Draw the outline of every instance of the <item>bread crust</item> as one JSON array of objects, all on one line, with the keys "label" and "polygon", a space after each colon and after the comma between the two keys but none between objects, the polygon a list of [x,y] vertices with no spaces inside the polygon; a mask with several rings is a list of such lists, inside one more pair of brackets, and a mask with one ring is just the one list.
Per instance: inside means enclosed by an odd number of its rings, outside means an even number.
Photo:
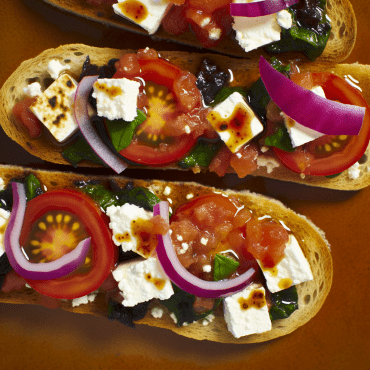
[{"label": "bread crust", "polygon": [[[327,0],[327,13],[331,21],[332,28],[330,37],[326,47],[323,53],[317,61],[338,63],[342,61],[350,55],[355,43],[357,32],[357,26],[355,14],[351,4],[349,0]],[[122,17],[115,15],[111,5],[104,5],[98,7],[88,4],[86,0],[37,0],[64,12],[111,27],[113,27],[143,35],[149,35],[146,31],[139,26],[126,20]],[[241,57],[256,58],[261,54],[261,48],[247,53],[242,49],[236,41],[226,38],[211,50],[228,55]],[[170,40],[182,44],[202,48],[200,43],[192,32],[188,31],[180,35],[169,35],[161,28],[151,37],[156,40]],[[305,58],[302,53],[295,53],[301,58]]]},{"label": "bread crust", "polygon": [[[152,317],[149,310],[145,318],[135,323],[168,329],[190,338],[227,343],[255,343],[270,340],[288,334],[307,322],[317,313],[323,304],[329,292],[332,282],[333,267],[329,244],[322,231],[306,218],[297,214],[286,207],[279,201],[246,191],[238,192],[228,190],[221,193],[235,196],[240,202],[260,216],[268,214],[277,220],[281,220],[292,232],[300,243],[303,252],[310,264],[314,280],[297,285],[297,289],[299,297],[299,310],[295,311],[288,319],[274,321],[272,330],[265,333],[251,335],[237,339],[228,331],[222,313],[218,311],[215,314],[216,318],[207,326],[197,323],[187,326],[177,327],[167,312],[161,318],[157,319]],[[36,170],[6,165],[0,165],[0,175],[6,184],[13,178],[32,173],[50,190],[57,188],[72,187],[74,182],[78,180],[98,179],[105,183],[109,180],[114,180],[118,185],[123,186],[133,179],[126,179],[122,177],[89,177],[73,173]],[[167,200],[163,193],[166,186],[171,186],[172,209],[186,201],[186,195],[191,193],[195,196],[206,194],[217,190],[194,183],[167,182],[155,180],[150,181],[134,180],[134,185],[147,187],[163,200]],[[104,294],[99,294],[93,302],[72,308],[70,301],[61,303],[61,307],[68,311],[103,316],[107,316],[107,303],[104,298]],[[0,292],[0,302],[16,304],[40,304],[41,296],[32,289],[24,288],[22,290],[6,293]]]},{"label": "bread crust", "polygon": [[[49,162],[64,164],[69,164],[61,155],[62,147],[55,146],[50,141],[30,138],[22,126],[12,114],[12,109],[17,101],[21,100],[25,95],[23,90],[31,81],[38,80],[42,86],[49,76],[46,70],[48,64],[51,59],[56,59],[67,64],[72,68],[68,71],[79,77],[84,60],[88,54],[92,63],[102,65],[112,58],[119,58],[122,54],[133,51],[93,47],[81,44],[70,44],[46,50],[36,57],[23,62],[4,84],[0,91],[0,122],[6,134],[33,155]],[[180,67],[193,73],[197,73],[204,58],[208,58],[215,61],[220,68],[233,71],[234,79],[231,85],[248,86],[259,77],[257,59],[236,59],[221,55],[192,53],[171,51],[162,51],[161,55]],[[335,178],[327,178],[323,176],[305,176],[304,178],[281,165],[270,173],[263,166],[251,175],[273,178],[284,181],[289,181],[308,185],[341,190],[357,190],[370,185],[370,146],[368,146],[361,165],[361,175],[356,179],[350,179],[348,169]],[[349,75],[356,80],[361,88],[365,100],[370,101],[370,66],[358,64],[330,64],[314,62],[316,63],[304,63],[300,65],[301,70],[332,72],[342,77]],[[78,165],[92,167],[97,165],[87,162],[83,162]]]}]

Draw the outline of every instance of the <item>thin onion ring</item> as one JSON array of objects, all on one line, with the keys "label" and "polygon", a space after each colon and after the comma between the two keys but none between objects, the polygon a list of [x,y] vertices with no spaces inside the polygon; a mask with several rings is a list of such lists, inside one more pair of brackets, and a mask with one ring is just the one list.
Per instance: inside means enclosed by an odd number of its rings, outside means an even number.
[{"label": "thin onion ring", "polygon": [[264,0],[266,1],[261,1],[250,3],[230,3],[230,14],[233,16],[251,17],[256,17],[265,16],[271,14],[276,13],[289,7],[299,2],[299,0]]}]

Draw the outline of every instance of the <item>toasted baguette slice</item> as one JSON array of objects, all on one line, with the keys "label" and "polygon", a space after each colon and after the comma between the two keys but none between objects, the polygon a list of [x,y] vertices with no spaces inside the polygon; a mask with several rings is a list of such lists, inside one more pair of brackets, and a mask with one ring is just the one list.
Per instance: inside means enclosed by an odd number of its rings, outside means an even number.
[{"label": "toasted baguette slice", "polygon": [[[327,12],[330,19],[332,28],[329,40],[323,53],[318,59],[318,61],[333,62],[337,63],[342,61],[350,55],[355,43],[357,31],[357,26],[355,14],[351,4],[349,0],[327,0]],[[147,31],[135,24],[115,14],[111,5],[103,5],[98,7],[88,4],[86,0],[37,0],[50,5],[60,11],[91,20],[110,27],[116,27],[125,31],[129,31],[143,35],[148,35]],[[221,41],[213,50],[230,56],[249,57],[253,58],[260,54],[261,48],[257,50],[247,53],[241,48],[237,41],[230,36]],[[201,44],[190,30],[180,35],[170,35],[161,28],[151,38],[158,40],[170,40],[182,44],[202,48]],[[304,58],[303,53],[296,53],[300,58]]]},{"label": "toasted baguette slice", "polygon": [[[6,134],[30,153],[46,161],[63,164],[68,164],[61,154],[62,148],[54,145],[46,139],[31,139],[22,126],[11,113],[15,103],[25,96],[23,89],[32,81],[38,80],[43,86],[50,78],[46,70],[50,60],[57,59],[71,66],[70,72],[78,77],[85,59],[88,54],[92,63],[102,65],[112,58],[117,58],[130,50],[123,50],[92,47],[80,44],[72,44],[45,51],[35,58],[23,62],[4,84],[0,91],[0,122]],[[234,77],[232,85],[245,86],[250,86],[259,76],[257,60],[236,59],[220,55],[168,51],[160,53],[163,57],[168,59],[185,70],[195,73],[199,70],[202,60],[207,57],[212,60],[224,70],[232,69]],[[355,190],[363,188],[370,184],[370,147],[368,147],[360,167],[361,173],[358,179],[349,179],[348,170],[334,178],[328,178],[321,176],[308,176],[304,178],[281,165],[268,174],[265,167],[261,167],[251,175],[274,178],[279,180],[288,181],[327,188],[343,190]],[[342,77],[349,75],[358,81],[365,99],[370,103],[370,66],[358,64],[340,64],[334,65],[322,63],[305,63],[301,65],[301,70],[320,71],[332,72]],[[80,165],[92,167],[97,165],[83,161]]]},{"label": "toasted baguette slice", "polygon": [[[302,250],[310,265],[314,279],[296,286],[299,297],[299,309],[286,319],[273,322],[273,329],[269,332],[247,336],[237,339],[228,331],[221,310],[215,313],[216,317],[207,327],[197,323],[187,326],[177,327],[167,312],[159,320],[152,317],[149,310],[145,318],[136,323],[169,329],[181,335],[200,340],[207,340],[228,343],[252,343],[270,340],[289,333],[310,320],[321,308],[331,287],[333,268],[329,244],[322,232],[306,218],[295,213],[278,201],[246,191],[242,192],[222,191],[222,193],[235,196],[244,205],[258,216],[269,215],[277,220],[282,220],[300,242]],[[68,173],[34,170],[11,166],[0,166],[0,175],[6,184],[13,178],[32,173],[50,190],[57,188],[73,187],[74,182],[78,180],[89,180],[86,176]],[[192,193],[194,197],[213,192],[217,189],[205,187],[195,183],[180,183],[173,182],[134,180],[134,185],[150,188],[160,199],[167,200],[163,192],[168,185],[171,189],[172,208],[175,210],[177,206],[185,202],[187,194]],[[61,302],[61,307],[66,310],[74,312],[91,314],[99,316],[107,316],[107,305],[103,295],[98,295],[96,300],[91,303],[72,308],[71,302]],[[24,288],[19,291],[14,291],[7,294],[0,292],[0,302],[19,304],[38,304],[40,300],[40,295],[32,289]],[[130,180],[120,177],[93,177],[105,183],[109,180],[114,180],[118,185],[123,186]]]}]

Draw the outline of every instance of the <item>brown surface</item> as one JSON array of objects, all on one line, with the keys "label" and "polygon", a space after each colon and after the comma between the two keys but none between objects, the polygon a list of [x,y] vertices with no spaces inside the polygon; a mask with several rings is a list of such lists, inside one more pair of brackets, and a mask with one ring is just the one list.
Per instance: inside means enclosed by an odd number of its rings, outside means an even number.
[{"label": "brown surface", "polygon": [[[36,307],[0,304],[0,361],[2,369],[17,369],[25,367],[29,369],[97,369],[124,368],[128,369],[145,368],[164,369],[207,368],[211,369],[244,368],[250,365],[258,369],[367,369],[370,325],[367,305],[370,258],[368,246],[369,232],[368,221],[370,214],[370,188],[354,193],[341,193],[258,179],[248,179],[244,184],[232,177],[220,180],[212,176],[196,176],[157,171],[142,173],[132,170],[125,175],[135,177],[164,177],[199,181],[221,187],[244,188],[275,196],[299,213],[304,214],[325,231],[331,244],[334,266],[334,277],[332,289],[323,307],[314,319],[288,336],[259,345],[247,345],[217,344],[186,339],[168,331],[139,325],[135,331],[105,319]],[[135,48],[149,45],[161,49],[186,50],[178,45],[154,43],[148,38],[124,34],[112,29],[93,27],[91,23],[77,23],[63,15],[48,12],[47,19],[20,0],[2,2],[0,47],[2,60],[0,74],[0,85],[22,61],[38,54],[45,49],[68,43],[80,42],[91,45],[124,48]],[[353,53],[346,62],[370,63],[370,52],[367,41],[368,17],[370,13],[370,4],[362,0],[352,0],[357,15],[359,28],[358,40]],[[54,168],[56,165],[46,165],[22,150],[1,132],[0,162]],[[66,166],[57,166],[63,170]]]}]

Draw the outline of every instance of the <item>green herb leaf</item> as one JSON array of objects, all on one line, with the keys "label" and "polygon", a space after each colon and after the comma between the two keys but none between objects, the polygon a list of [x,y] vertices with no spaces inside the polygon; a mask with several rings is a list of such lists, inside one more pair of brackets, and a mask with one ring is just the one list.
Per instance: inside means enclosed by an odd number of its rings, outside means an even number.
[{"label": "green herb leaf", "polygon": [[334,178],[340,175],[342,172],[336,174],[330,175],[325,176],[325,177],[330,178]]},{"label": "green herb leaf", "polygon": [[161,300],[160,303],[170,310],[175,316],[177,320],[177,326],[181,327],[185,323],[191,323],[198,320],[202,319],[206,317],[213,312],[216,307],[221,303],[222,299],[216,299],[214,307],[210,310],[204,313],[200,314],[196,313],[193,308],[193,304],[195,300],[195,296],[186,292],[182,290],[178,287],[173,284],[174,293],[169,299],[165,300]]},{"label": "green herb leaf", "polygon": [[154,205],[161,201],[154,193],[145,188],[140,187],[136,187],[130,190],[125,190],[119,195],[118,204],[121,205],[128,203],[136,205],[145,209],[149,211],[153,211]]},{"label": "green herb leaf", "polygon": [[211,106],[215,106],[218,104],[219,104],[228,98],[232,93],[237,92],[244,96],[246,99],[247,97],[247,92],[241,87],[223,87],[216,95],[211,105]]},{"label": "green herb leaf", "polygon": [[12,269],[7,256],[4,252],[0,258],[0,289],[1,289],[5,279],[5,275],[11,271]]},{"label": "green herb leaf", "polygon": [[217,281],[227,278],[236,271],[239,265],[239,262],[234,260],[231,258],[224,256],[225,255],[216,254],[214,260],[214,280]]},{"label": "green herb leaf", "polygon": [[80,188],[83,192],[87,194],[106,211],[107,207],[113,205],[117,206],[118,204],[118,197],[116,194],[109,190],[105,188],[102,184],[93,185],[89,185],[91,184],[80,187]]},{"label": "green herb leaf", "polygon": [[276,133],[265,138],[265,145],[269,146],[273,146],[288,152],[292,152],[296,149],[293,148],[289,134],[284,124],[281,124],[278,129]]},{"label": "green herb leaf", "polygon": [[147,119],[145,113],[140,110],[137,110],[137,117],[133,121],[129,122],[122,120],[116,120],[112,121],[108,120],[106,126],[113,145],[118,152],[122,150],[128,146],[131,142],[134,134],[134,132],[138,125],[139,125]]},{"label": "green herb leaf", "polygon": [[43,193],[40,182],[32,173],[25,178],[24,185],[25,183],[27,200],[28,201]]},{"label": "green herb leaf", "polygon": [[203,167],[208,167],[212,159],[219,149],[222,143],[220,142],[212,143],[204,141],[199,141],[195,147],[190,154],[177,163],[180,167],[185,169],[198,166]]},{"label": "green herb leaf", "polygon": [[295,286],[290,287],[290,288],[271,294],[272,305],[269,311],[271,321],[279,319],[283,319],[289,317],[294,311],[298,309],[298,294]]},{"label": "green herb leaf", "polygon": [[73,167],[77,167],[78,163],[82,161],[82,160],[86,160],[104,165],[104,163],[96,154],[84,138],[79,137],[74,143],[66,148],[62,153],[63,158],[73,165]]}]

